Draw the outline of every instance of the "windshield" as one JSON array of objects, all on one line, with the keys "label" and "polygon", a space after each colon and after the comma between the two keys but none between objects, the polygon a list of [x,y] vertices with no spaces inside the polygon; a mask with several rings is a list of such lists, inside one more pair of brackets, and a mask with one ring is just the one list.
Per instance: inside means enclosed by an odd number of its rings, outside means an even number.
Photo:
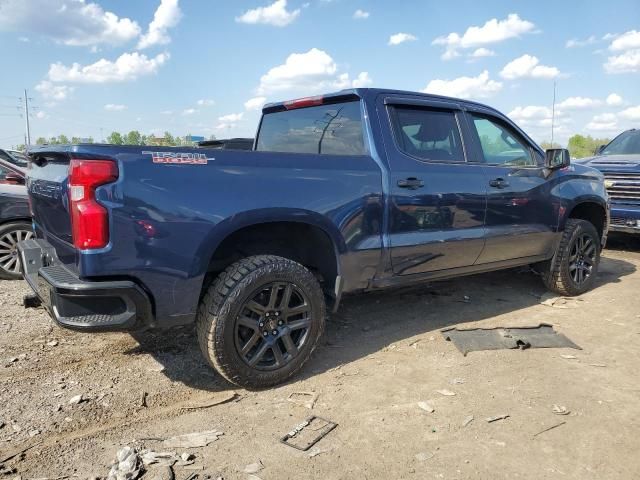
[{"label": "windshield", "polygon": [[601,152],[602,155],[621,155],[640,154],[640,130],[631,130],[621,134],[609,143]]},{"label": "windshield", "polygon": [[12,163],[22,167],[27,167],[28,165],[28,160],[26,156],[22,153],[17,151],[8,151],[9,155],[11,156],[14,161]]}]

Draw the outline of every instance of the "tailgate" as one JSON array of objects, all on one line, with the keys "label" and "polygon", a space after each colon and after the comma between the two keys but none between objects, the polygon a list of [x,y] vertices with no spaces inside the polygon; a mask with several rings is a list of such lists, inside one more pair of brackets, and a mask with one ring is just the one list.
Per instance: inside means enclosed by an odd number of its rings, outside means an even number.
[{"label": "tailgate", "polygon": [[33,160],[30,168],[27,173],[27,185],[33,216],[35,230],[38,237],[45,238],[55,247],[60,259],[64,263],[75,263],[75,250],[73,246],[71,223],[69,209],[67,180],[70,160],[66,153],[56,152],[43,152],[39,151],[30,155]]}]

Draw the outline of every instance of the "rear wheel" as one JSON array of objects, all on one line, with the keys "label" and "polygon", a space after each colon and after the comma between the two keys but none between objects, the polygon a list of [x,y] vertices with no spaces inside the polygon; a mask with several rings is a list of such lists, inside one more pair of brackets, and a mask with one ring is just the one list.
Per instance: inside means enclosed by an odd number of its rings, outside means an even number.
[{"label": "rear wheel", "polygon": [[33,232],[30,223],[24,222],[14,222],[0,226],[0,278],[5,279],[22,279],[21,268],[17,248],[18,242],[29,239],[33,237]]},{"label": "rear wheel", "polygon": [[197,321],[199,343],[204,356],[215,369],[230,382],[248,388],[264,388],[283,382],[299,371],[310,356],[324,329],[326,310],[322,289],[313,274],[303,266],[289,259],[268,255],[260,255],[246,258],[232,265],[224,271],[208,289],[200,304]]},{"label": "rear wheel", "polygon": [[569,296],[579,295],[591,289],[595,281],[600,259],[600,240],[596,228],[590,223],[584,220],[576,219],[569,219],[566,224],[564,233],[557,251],[553,259],[543,265],[543,279],[547,287],[551,290],[562,295]]}]

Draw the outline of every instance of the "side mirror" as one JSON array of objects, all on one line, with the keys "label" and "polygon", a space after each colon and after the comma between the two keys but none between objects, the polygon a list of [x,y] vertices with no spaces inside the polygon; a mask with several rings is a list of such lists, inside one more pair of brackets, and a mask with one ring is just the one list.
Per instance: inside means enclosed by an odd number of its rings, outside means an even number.
[{"label": "side mirror", "polygon": [[8,172],[5,176],[4,181],[5,184],[18,185],[25,185],[25,178],[20,175],[16,173],[12,172]]},{"label": "side mirror", "polygon": [[568,149],[548,149],[545,153],[545,167],[551,169],[558,169],[568,167],[570,164],[570,155]]},{"label": "side mirror", "polygon": [[594,153],[595,155],[599,155],[603,151],[606,146],[607,145],[601,145],[597,147]]}]

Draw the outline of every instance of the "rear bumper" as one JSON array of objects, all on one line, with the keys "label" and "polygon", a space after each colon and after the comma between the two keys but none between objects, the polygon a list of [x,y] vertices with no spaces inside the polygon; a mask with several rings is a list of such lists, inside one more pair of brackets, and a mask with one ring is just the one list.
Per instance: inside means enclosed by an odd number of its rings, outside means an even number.
[{"label": "rear bumper", "polygon": [[627,233],[640,234],[640,208],[628,206],[623,206],[612,204],[611,207],[610,224],[609,231],[614,232],[622,232]]},{"label": "rear bumper", "polygon": [[148,296],[136,283],[129,281],[90,281],[82,280],[58,261],[55,251],[45,240],[33,239],[21,242],[18,247],[24,278],[39,298],[55,322],[64,327],[88,331],[108,331],[137,330],[149,326],[153,321],[151,303]]}]

